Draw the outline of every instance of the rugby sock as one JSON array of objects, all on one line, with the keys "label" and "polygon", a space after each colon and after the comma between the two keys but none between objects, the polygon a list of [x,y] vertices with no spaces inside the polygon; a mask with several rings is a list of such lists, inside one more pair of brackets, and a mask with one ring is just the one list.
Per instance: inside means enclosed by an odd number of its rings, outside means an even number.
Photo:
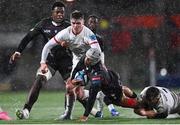
[{"label": "rugby sock", "polygon": [[74,107],[75,99],[74,95],[68,95],[70,94],[66,95],[66,105],[65,116],[66,114],[65,118],[66,116],[65,120],[67,117],[67,119],[71,119],[71,117],[72,111]]},{"label": "rugby sock", "polygon": [[113,104],[109,104],[108,107],[110,113],[112,110],[113,109],[115,109]]},{"label": "rugby sock", "polygon": [[97,110],[101,111],[102,113],[104,105],[103,102],[104,96],[101,90],[100,93],[99,91],[96,98],[97,104]]},{"label": "rugby sock", "polygon": [[66,110],[67,101],[66,103],[67,100],[66,97],[66,93],[64,96],[65,103],[64,101],[64,109]]},{"label": "rugby sock", "polygon": [[133,98],[129,98],[127,99],[126,99],[124,107],[125,106],[126,107],[135,108],[137,105],[137,100]]},{"label": "rugby sock", "polygon": [[28,97],[26,104],[25,104],[23,109],[28,109],[29,111],[30,112],[33,105],[37,100],[39,95],[39,93],[42,87],[42,84],[45,84],[47,80],[46,79],[44,76],[40,75],[38,75],[33,85],[32,86],[30,91]]},{"label": "rugby sock", "polygon": [[[82,104],[84,108],[86,108],[87,100],[87,99],[82,100],[78,98],[76,99]],[[93,108],[92,107],[91,114],[92,115],[96,117],[96,115],[98,111],[97,109]]]},{"label": "rugby sock", "polygon": [[87,100],[86,99],[82,100],[78,98],[76,99],[82,104],[85,109],[87,102]]}]

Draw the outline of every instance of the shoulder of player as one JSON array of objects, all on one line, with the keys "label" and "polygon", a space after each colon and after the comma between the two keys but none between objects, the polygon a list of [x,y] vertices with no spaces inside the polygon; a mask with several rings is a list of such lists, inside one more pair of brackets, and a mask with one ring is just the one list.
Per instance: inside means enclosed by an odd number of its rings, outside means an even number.
[{"label": "shoulder of player", "polygon": [[49,22],[47,21],[51,19],[49,18],[44,18],[42,19],[34,25],[34,27],[29,31],[40,30],[44,27],[44,25],[47,23],[45,22]]},{"label": "shoulder of player", "polygon": [[[46,17],[48,18],[43,18],[40,22],[44,24],[48,24],[47,23],[51,24],[53,20],[52,19],[51,17]],[[64,25],[70,26],[70,23],[68,19],[64,19],[62,22],[63,26]]]},{"label": "shoulder of player", "polygon": [[63,32],[70,33],[72,29],[71,25],[70,27],[69,25],[68,27],[62,30],[61,32]]},{"label": "shoulder of player", "polygon": [[52,22],[52,21],[51,17],[49,17],[41,19],[37,24],[36,22],[36,26],[43,26],[47,24]]},{"label": "shoulder of player", "polygon": [[51,23],[52,22],[52,18],[51,17],[47,17],[40,20],[42,21],[39,22],[46,23]]},{"label": "shoulder of player", "polygon": [[150,86],[146,87],[142,90],[142,91],[146,92],[149,87],[150,89]]},{"label": "shoulder of player", "polygon": [[91,33],[92,34],[93,33],[94,34],[88,27],[84,26],[83,29],[84,27],[83,31],[86,33]]},{"label": "shoulder of player", "polygon": [[[71,26],[68,26],[68,27],[58,32],[56,36],[61,36],[66,37],[70,35],[69,34],[71,30]],[[66,36],[64,36],[64,35],[65,35]]]}]

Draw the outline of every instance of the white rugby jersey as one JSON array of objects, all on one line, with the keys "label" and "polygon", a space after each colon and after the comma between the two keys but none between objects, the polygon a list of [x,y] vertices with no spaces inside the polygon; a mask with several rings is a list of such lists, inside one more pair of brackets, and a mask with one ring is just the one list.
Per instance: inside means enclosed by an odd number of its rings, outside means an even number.
[{"label": "white rugby jersey", "polygon": [[[168,89],[163,87],[155,87],[159,89],[161,97],[160,96],[159,104],[155,105],[157,106],[153,108],[159,113],[169,113],[167,114],[179,113],[180,111],[180,97],[176,94]],[[140,98],[143,99],[145,97],[146,93],[146,92],[149,87],[146,87],[140,94]]]},{"label": "white rugby jersey", "polygon": [[44,47],[42,53],[41,59],[41,63],[45,63],[46,61],[46,59],[51,48],[61,43],[61,41],[66,41],[68,44],[68,48],[72,51],[73,55],[74,55],[80,59],[85,52],[90,48],[96,48],[101,51],[100,47],[95,35],[90,29],[85,26],[83,26],[83,28],[81,32],[77,35],[74,35],[73,31],[72,33],[72,26],[70,26],[65,29],[61,31],[57,34],[56,33],[55,37],[50,40]]}]

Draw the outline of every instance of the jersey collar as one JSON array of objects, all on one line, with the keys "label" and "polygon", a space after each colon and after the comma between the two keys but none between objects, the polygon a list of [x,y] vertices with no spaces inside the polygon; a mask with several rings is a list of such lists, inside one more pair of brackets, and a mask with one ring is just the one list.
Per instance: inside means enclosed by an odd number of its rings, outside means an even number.
[{"label": "jersey collar", "polygon": [[60,26],[62,24],[58,23],[55,23],[57,22],[52,21],[52,24],[55,26]]}]

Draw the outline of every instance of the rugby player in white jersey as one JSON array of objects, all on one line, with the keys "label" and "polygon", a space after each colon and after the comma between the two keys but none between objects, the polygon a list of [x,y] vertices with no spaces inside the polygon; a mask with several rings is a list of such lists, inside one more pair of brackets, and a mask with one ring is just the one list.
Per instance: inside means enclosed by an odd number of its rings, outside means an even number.
[{"label": "rugby player in white jersey", "polygon": [[[101,49],[95,35],[90,29],[85,26],[84,25],[84,16],[81,12],[76,10],[77,11],[72,12],[70,16],[70,18],[71,26],[70,26],[65,29],[61,31],[47,43],[44,47],[42,51],[41,62],[41,66],[40,68],[43,73],[46,73],[48,70],[47,64],[46,63],[47,57],[50,51],[54,46],[59,45],[64,46],[62,47],[67,47],[72,51],[73,57],[73,66],[72,70],[73,70],[75,66],[76,66],[80,59],[86,52],[89,48],[95,48],[99,50],[101,53]],[[74,104],[75,99],[76,101],[76,95],[74,91],[72,91],[72,88],[66,85],[66,109],[64,113],[61,117],[61,119],[71,119],[71,114]]]},{"label": "rugby player in white jersey", "polygon": [[172,91],[169,90],[169,89],[162,87],[152,86],[148,86],[150,87],[146,87],[140,94],[140,108],[134,110],[136,114],[143,116],[146,116],[148,118],[166,118],[169,114],[173,114],[177,113],[180,114],[180,94],[177,94]]}]

